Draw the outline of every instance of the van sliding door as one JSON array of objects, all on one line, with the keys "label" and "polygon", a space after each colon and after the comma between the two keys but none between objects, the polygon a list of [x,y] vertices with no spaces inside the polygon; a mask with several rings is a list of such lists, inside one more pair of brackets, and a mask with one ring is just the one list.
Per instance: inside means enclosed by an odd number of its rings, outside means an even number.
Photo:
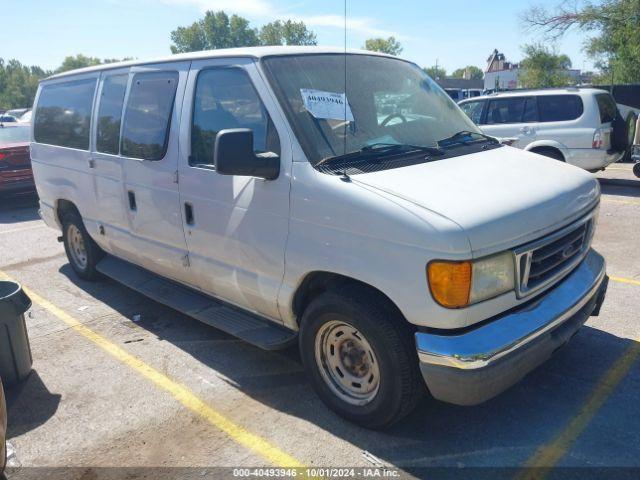
[{"label": "van sliding door", "polygon": [[119,252],[121,256],[147,269],[167,277],[187,283],[192,283],[187,261],[187,249],[184,235],[177,179],[177,165],[179,154],[178,136],[182,103],[190,62],[170,62],[162,64],[131,67],[122,123],[119,148],[122,165],[122,180],[121,201],[126,212],[128,231],[123,233],[127,238],[125,252]]}]

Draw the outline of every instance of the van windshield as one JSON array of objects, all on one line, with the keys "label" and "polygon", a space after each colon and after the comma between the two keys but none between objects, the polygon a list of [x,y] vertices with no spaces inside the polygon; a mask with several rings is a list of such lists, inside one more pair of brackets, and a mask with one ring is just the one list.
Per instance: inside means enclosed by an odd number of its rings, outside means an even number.
[{"label": "van windshield", "polygon": [[417,147],[436,147],[439,141],[450,139],[460,132],[481,133],[478,129],[447,94],[416,65],[402,60],[379,56],[354,54],[316,54],[266,57],[263,61],[268,75],[298,139],[310,162],[315,165],[328,159],[342,156],[380,145],[405,145]]}]

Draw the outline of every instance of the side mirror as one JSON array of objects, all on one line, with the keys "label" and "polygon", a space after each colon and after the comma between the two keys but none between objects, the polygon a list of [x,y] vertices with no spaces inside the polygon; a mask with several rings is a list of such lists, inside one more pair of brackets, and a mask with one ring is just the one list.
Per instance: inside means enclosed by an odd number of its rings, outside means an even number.
[{"label": "side mirror", "polygon": [[280,165],[280,159],[277,154],[270,152],[259,154],[255,154],[253,150],[253,134],[252,129],[238,128],[221,130],[216,137],[214,149],[214,164],[217,172],[224,175],[252,176],[272,180],[276,179],[279,175]]}]

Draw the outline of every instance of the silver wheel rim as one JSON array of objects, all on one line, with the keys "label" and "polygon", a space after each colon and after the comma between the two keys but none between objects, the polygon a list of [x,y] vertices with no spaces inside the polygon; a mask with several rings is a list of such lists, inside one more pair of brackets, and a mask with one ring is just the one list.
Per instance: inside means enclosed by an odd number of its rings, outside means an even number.
[{"label": "silver wheel rim", "polygon": [[84,239],[80,230],[75,225],[71,224],[67,230],[69,248],[72,259],[76,266],[82,270],[86,269],[88,262],[87,252],[85,246]]},{"label": "silver wheel rim", "polygon": [[315,342],[315,357],[317,365],[325,382],[329,387],[341,400],[354,405],[366,405],[374,399],[379,389],[380,375],[379,365],[375,354],[369,343],[362,333],[350,324],[340,321],[329,321],[320,328],[316,335]]}]

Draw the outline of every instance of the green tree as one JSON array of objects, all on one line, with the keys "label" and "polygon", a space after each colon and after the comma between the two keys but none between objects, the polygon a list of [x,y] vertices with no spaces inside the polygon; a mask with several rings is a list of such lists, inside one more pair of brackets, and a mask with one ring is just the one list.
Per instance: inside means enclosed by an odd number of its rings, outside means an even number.
[{"label": "green tree", "polygon": [[0,58],[0,105],[3,109],[30,107],[33,103],[39,80],[40,79],[51,74],[38,67],[30,67],[22,64],[17,60],[13,59],[6,62]]},{"label": "green tree", "polygon": [[371,38],[366,40],[364,48],[366,50],[379,52],[397,56],[401,54],[403,50],[403,48],[399,42],[392,35],[386,39],[382,38]]},{"label": "green tree", "polygon": [[549,38],[558,38],[570,30],[575,29],[592,34],[584,43],[585,51],[594,61],[596,66],[604,76],[616,83],[640,83],[640,0],[601,0],[582,3],[572,2],[562,2],[554,9],[549,9],[539,6],[532,7],[521,15],[525,28],[538,30]]},{"label": "green tree", "polygon": [[170,48],[173,53],[178,53],[203,50],[264,45],[317,45],[316,34],[307,28],[303,22],[295,22],[290,20],[282,21],[278,20],[265,25],[259,30],[252,27],[247,19],[236,15],[229,16],[223,11],[207,11],[203,18],[186,27],[179,27],[171,33],[171,39],[173,43]]},{"label": "green tree", "polygon": [[463,68],[455,69],[451,75],[452,78],[462,78],[475,79],[475,80],[479,79],[483,79],[484,75],[483,71],[479,68],[475,66],[470,65]]},{"label": "green tree", "polygon": [[132,59],[129,57],[122,59],[111,58],[102,60],[96,57],[89,57],[82,54],[76,54],[78,55],[65,57],[60,67],[55,70],[55,73],[59,73],[71,70],[93,66],[103,64],[114,63]]},{"label": "green tree", "polygon": [[439,65],[433,65],[435,66],[428,67],[424,67],[423,69],[429,76],[435,80],[440,79],[442,79],[446,77],[446,71],[444,68],[437,66]]},{"label": "green tree", "polygon": [[66,56],[61,65],[54,71],[57,73],[91,66],[98,65],[102,63],[100,59],[95,57],[89,57],[82,54],[78,54],[74,56]]},{"label": "green tree", "polygon": [[521,72],[518,79],[520,86],[526,88],[539,88],[564,86],[572,83],[567,71],[571,66],[571,61],[567,55],[561,54],[557,54],[555,50],[539,43],[523,45],[522,50],[526,57],[521,61],[519,65]]},{"label": "green tree", "polygon": [[187,27],[179,27],[171,33],[171,39],[173,43],[170,48],[173,53],[178,53],[203,50],[250,46],[259,45],[258,33],[256,29],[250,27],[247,19],[234,15],[230,17],[223,11],[207,11],[204,17]]},{"label": "green tree", "polygon": [[317,45],[317,41],[316,34],[307,28],[304,22],[296,22],[289,20],[283,21],[277,20],[263,26],[260,30],[259,37],[261,45]]}]

